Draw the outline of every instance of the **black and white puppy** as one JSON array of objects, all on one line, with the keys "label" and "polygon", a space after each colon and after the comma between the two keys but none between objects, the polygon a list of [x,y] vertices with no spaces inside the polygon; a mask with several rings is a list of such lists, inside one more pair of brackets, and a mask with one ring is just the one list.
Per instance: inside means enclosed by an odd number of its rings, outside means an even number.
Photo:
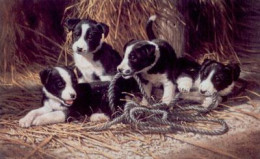
[{"label": "black and white puppy", "polygon": [[[32,125],[41,125],[65,122],[67,117],[71,116],[76,117],[80,115],[86,115],[91,116],[89,120],[94,121],[108,120],[111,113],[108,105],[108,101],[105,95],[109,84],[109,82],[104,82],[99,86],[92,85],[87,83],[82,84],[78,84],[76,76],[72,68],[68,67],[55,67],[53,68],[46,69],[40,72],[40,78],[43,85],[42,91],[43,93],[42,103],[42,107],[31,111],[24,117],[18,122],[21,127],[29,127]],[[100,111],[103,113],[96,113]]]},{"label": "black and white puppy", "polygon": [[238,64],[231,64],[225,65],[221,63],[214,60],[210,60],[206,59],[203,63],[199,72],[199,76],[196,82],[197,83],[199,83],[198,88],[200,93],[207,96],[214,94],[212,93],[218,92],[220,96],[226,96],[231,93],[234,87],[235,83],[238,79],[240,74],[240,68]]},{"label": "black and white puppy", "polygon": [[[176,87],[172,79],[172,71],[175,67],[176,55],[174,50],[169,43],[163,40],[157,39],[152,39],[155,37],[150,34],[153,34],[151,27],[151,23],[156,19],[153,17],[149,19],[146,29],[149,38],[151,36],[150,40],[132,40],[125,44],[124,49],[124,57],[122,62],[117,68],[119,72],[121,72],[123,77],[127,79],[131,77],[136,73],[142,80],[145,91],[150,97],[153,86],[158,86],[162,85],[164,90],[162,101],[164,103],[169,104],[173,99]],[[146,105],[148,103],[143,97],[142,104]]]},{"label": "black and white puppy", "polygon": [[75,64],[78,69],[79,83],[98,81],[111,81],[114,74],[115,76],[117,66],[118,66],[122,59],[116,50],[115,50],[108,44],[102,41],[102,37],[107,37],[109,32],[109,28],[106,24],[97,22],[93,20],[89,19],[68,19],[65,25],[72,33],[73,42],[72,47],[74,54],[74,60]]},{"label": "black and white puppy", "polygon": [[195,68],[194,75],[193,77],[190,73],[185,75],[181,75],[177,78],[177,82],[178,88],[180,92],[189,92],[192,87],[193,87],[198,90],[199,93],[206,97],[203,103],[203,106],[208,106],[211,104],[212,100],[209,96],[214,95],[212,94],[217,93],[220,95],[219,102],[221,102],[222,98],[230,94],[232,91],[234,87],[235,83],[238,79],[240,74],[240,68],[238,64],[231,64],[225,65],[221,63],[214,60],[212,60],[206,59],[199,68],[200,68],[198,71],[197,67],[192,67]]}]

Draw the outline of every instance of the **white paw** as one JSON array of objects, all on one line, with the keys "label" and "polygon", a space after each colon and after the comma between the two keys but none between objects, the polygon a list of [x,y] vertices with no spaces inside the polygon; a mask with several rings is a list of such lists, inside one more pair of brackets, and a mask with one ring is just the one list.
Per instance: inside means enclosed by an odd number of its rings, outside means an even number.
[{"label": "white paw", "polygon": [[140,105],[148,106],[146,105],[148,105],[148,101],[144,98],[142,98],[142,102],[141,100]]},{"label": "white paw", "polygon": [[34,116],[26,116],[22,118],[19,120],[19,126],[24,127],[30,127],[32,125],[33,117]]},{"label": "white paw", "polygon": [[179,92],[184,93],[189,93],[191,88],[191,86],[182,84],[177,86],[179,87],[178,88]]},{"label": "white paw", "polygon": [[49,123],[48,121],[49,120],[45,118],[43,114],[42,116],[40,116],[36,117],[32,123],[32,125],[38,126],[41,125],[45,125]]},{"label": "white paw", "polygon": [[90,116],[90,121],[93,122],[104,122],[109,121],[109,117],[102,113],[95,113]]},{"label": "white paw", "polygon": [[209,107],[213,102],[213,101],[212,97],[206,97],[203,102],[202,106],[205,107]]},{"label": "white paw", "polygon": [[181,77],[177,79],[177,84],[178,90],[182,93],[186,93],[190,92],[190,90],[193,84],[192,79],[193,78],[187,77]]},{"label": "white paw", "polygon": [[171,103],[172,99],[171,97],[166,97],[168,98],[163,98],[162,101],[162,103],[166,103],[164,104],[169,105]]}]

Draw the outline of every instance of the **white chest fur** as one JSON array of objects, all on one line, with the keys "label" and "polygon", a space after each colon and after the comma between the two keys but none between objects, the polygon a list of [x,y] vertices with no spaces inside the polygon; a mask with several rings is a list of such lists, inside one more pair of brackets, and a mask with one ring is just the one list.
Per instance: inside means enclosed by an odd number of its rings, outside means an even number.
[{"label": "white chest fur", "polygon": [[74,54],[74,58],[75,64],[81,72],[84,78],[79,81],[80,83],[85,82],[93,82],[93,73],[94,73],[101,78],[104,74],[104,69],[102,65],[99,61],[94,61],[93,58],[93,54],[79,55],[81,54],[75,53]]},{"label": "white chest fur", "polygon": [[61,110],[65,110],[68,108],[61,106],[61,103],[57,101],[52,99],[49,99],[45,101],[43,106],[47,109],[56,110],[54,111]]}]

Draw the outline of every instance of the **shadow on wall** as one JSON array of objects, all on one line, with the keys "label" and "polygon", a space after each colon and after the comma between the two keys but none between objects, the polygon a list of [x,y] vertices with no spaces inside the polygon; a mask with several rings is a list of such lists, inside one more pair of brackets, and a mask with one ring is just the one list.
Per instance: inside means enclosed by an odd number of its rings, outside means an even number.
[{"label": "shadow on wall", "polygon": [[0,12],[1,21],[0,32],[1,32],[0,39],[0,50],[1,48],[0,60],[1,64],[0,69],[1,72],[6,72],[11,71],[12,67],[16,67],[23,68],[32,63],[40,63],[46,65],[56,62],[56,57],[62,48],[60,45],[65,39],[64,30],[61,24],[61,20],[63,16],[64,9],[68,2],[63,0],[13,0],[11,1],[1,1]]}]

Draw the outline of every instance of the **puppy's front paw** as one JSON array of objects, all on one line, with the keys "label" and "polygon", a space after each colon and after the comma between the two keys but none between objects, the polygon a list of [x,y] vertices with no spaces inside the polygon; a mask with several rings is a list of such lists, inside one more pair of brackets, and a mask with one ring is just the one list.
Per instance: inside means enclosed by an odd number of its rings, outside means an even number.
[{"label": "puppy's front paw", "polygon": [[39,116],[35,118],[35,119],[32,123],[32,125],[38,126],[41,125],[45,125],[49,123],[48,120],[49,119],[46,119],[44,115],[40,116]]},{"label": "puppy's front paw", "polygon": [[183,85],[178,85],[178,88],[179,92],[184,93],[189,93],[191,88],[191,86],[182,84]]},{"label": "puppy's front paw", "polygon": [[178,82],[178,90],[182,93],[189,93],[191,88],[192,88],[192,81],[191,80],[189,81]]},{"label": "puppy's front paw", "polygon": [[212,97],[206,97],[203,102],[202,106],[205,107],[209,107],[213,102],[213,101]]},{"label": "puppy's front paw", "polygon": [[143,97],[141,103],[140,101],[140,105],[147,106],[148,105],[148,101]]},{"label": "puppy's front paw", "polygon": [[102,113],[94,113],[96,114],[92,114],[90,117],[90,121],[93,122],[104,122],[109,121],[109,117]]},{"label": "puppy's front paw", "polygon": [[190,92],[190,90],[193,84],[192,79],[189,77],[182,77],[177,79],[177,84],[178,90],[182,93],[186,93]]},{"label": "puppy's front paw", "polygon": [[19,120],[19,126],[24,127],[26,128],[31,126],[32,125],[33,117],[31,116],[26,116],[24,117]]}]

